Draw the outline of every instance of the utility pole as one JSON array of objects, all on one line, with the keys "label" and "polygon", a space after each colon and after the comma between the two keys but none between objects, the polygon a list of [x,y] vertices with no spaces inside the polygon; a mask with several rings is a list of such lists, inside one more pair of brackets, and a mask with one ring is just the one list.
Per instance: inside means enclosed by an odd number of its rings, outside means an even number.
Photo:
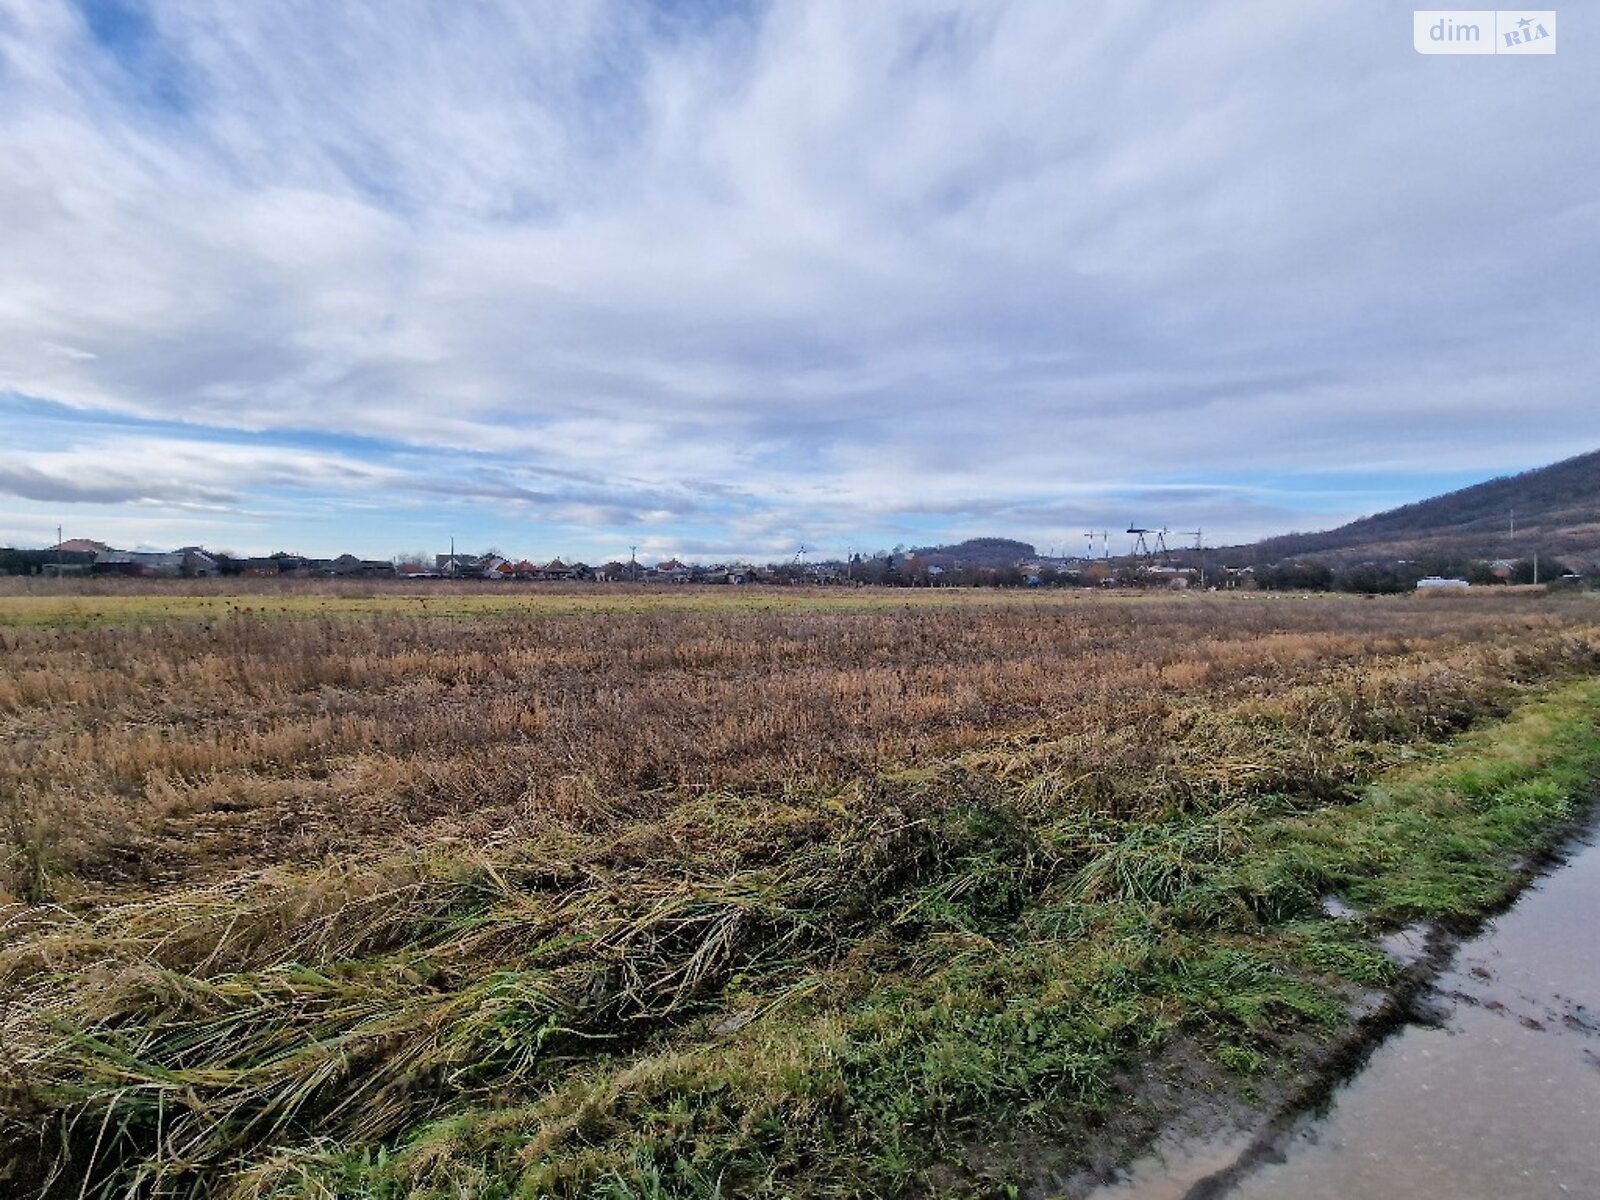
[{"label": "utility pole", "polygon": [[636,556],[637,546],[633,544],[630,548],[630,580],[636,582],[638,572]]},{"label": "utility pole", "polygon": [[1205,570],[1203,552],[1203,530],[1198,529],[1187,534],[1195,539],[1194,547],[1199,561],[1200,585],[1203,590],[1205,584]]}]

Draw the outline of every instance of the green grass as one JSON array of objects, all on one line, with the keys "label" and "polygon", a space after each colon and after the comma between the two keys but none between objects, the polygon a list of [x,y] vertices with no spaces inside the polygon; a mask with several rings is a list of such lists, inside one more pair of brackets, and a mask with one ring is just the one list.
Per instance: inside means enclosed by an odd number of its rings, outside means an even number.
[{"label": "green grass", "polygon": [[[1360,787],[1261,772],[1143,804],[1094,786],[1038,744],[1000,770],[993,750],[935,768],[777,800],[714,794],[671,810],[656,831],[678,854],[644,858],[624,840],[587,842],[569,832],[476,855],[428,854],[314,874],[271,872],[240,891],[199,890],[81,920],[58,916],[0,957],[8,1007],[0,1125],[16,1189],[37,1188],[51,1165],[93,1194],[398,1198],[845,1196],[926,1190],[938,1163],[942,1190],[1001,1195],[1017,1181],[1002,1166],[962,1173],[970,1151],[1034,1136],[1067,1146],[1123,1103],[1128,1073],[1180,1038],[1248,1087],[1292,1059],[1299,1036],[1327,1036],[1344,1025],[1352,989],[1383,986],[1395,971],[1374,941],[1392,923],[1471,916],[1503,898],[1513,864],[1575,817],[1600,772],[1600,681],[1567,684],[1416,764]],[[1326,919],[1318,901],[1336,891],[1368,914],[1359,922]]]}]

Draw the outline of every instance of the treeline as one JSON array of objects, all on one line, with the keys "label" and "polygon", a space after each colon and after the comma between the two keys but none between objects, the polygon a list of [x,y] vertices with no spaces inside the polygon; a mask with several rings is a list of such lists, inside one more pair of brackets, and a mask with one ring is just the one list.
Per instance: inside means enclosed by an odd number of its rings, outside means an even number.
[{"label": "treeline", "polygon": [[1499,570],[1490,562],[1440,556],[1404,562],[1335,565],[1317,560],[1294,560],[1256,568],[1253,575],[1257,586],[1268,590],[1327,591],[1386,594],[1412,591],[1425,576],[1463,579],[1476,586],[1549,582],[1569,573],[1569,565],[1559,560],[1520,559]]},{"label": "treeline", "polygon": [[845,581],[876,586],[1005,587],[1070,585],[1080,582],[1079,573],[1048,566],[1030,572],[1019,565],[989,566],[972,563],[958,563],[949,565],[929,564],[911,556],[891,554],[872,558],[858,557],[847,562],[841,569]]}]

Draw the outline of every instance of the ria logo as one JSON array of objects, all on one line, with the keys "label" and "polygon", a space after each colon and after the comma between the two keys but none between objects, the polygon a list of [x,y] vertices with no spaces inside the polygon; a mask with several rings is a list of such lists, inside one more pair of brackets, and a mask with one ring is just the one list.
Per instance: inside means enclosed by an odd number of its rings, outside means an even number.
[{"label": "ria logo", "polygon": [[[1529,47],[1533,42],[1545,39],[1551,40],[1551,49],[1554,50],[1554,39],[1545,26],[1533,17],[1523,15],[1516,23],[1516,28],[1501,33],[1502,42],[1505,47]],[[1554,14],[1550,13],[1550,25],[1554,25]]]},{"label": "ria logo", "polygon": [[1421,54],[1554,54],[1556,50],[1556,11],[1549,10],[1415,10],[1414,15],[1414,48]]}]

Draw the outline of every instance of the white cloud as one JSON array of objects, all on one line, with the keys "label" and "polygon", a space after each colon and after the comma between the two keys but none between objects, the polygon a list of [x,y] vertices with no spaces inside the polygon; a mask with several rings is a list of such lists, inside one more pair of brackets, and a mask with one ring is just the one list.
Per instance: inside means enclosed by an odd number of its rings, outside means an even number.
[{"label": "white cloud", "polygon": [[93,440],[58,451],[0,451],[0,494],[44,501],[147,504],[152,503],[193,503],[224,507],[238,505],[245,490],[281,487],[300,490],[355,489],[399,481],[396,473],[353,458],[273,447],[137,437]]},{"label": "white cloud", "polygon": [[[1582,53],[1501,65],[1414,56],[1398,16],[1351,3],[1070,6],[1052,3],[774,3],[676,23],[647,5],[164,5],[106,37],[61,0],[0,8],[0,389],[81,410],[197,426],[217,463],[140,477],[142,448],[107,432],[95,445],[4,459],[0,488],[45,502],[190,503],[262,509],[274,493],[431,505],[443,480],[465,502],[611,535],[629,528],[753,547],[820,535],[867,539],[938,519],[1093,519],[1096,494],[1119,509],[1139,485],[1375,471],[1414,475],[1516,469],[1593,447],[1600,430],[1593,399],[1596,149],[1584,135],[1600,86]],[[1295,505],[1223,508],[1241,536],[1270,531]],[[388,448],[319,454],[305,435],[381,440]]]}]

